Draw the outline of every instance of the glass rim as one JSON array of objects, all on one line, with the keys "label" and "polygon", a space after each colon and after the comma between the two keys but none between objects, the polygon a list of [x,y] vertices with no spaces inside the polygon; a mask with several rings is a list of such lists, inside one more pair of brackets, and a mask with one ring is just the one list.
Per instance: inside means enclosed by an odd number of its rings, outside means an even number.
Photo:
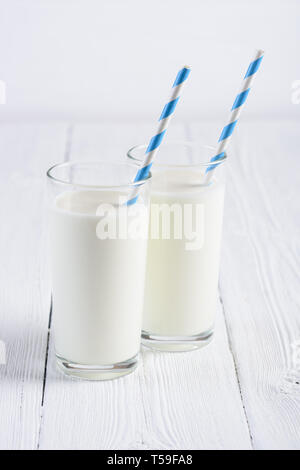
[{"label": "glass rim", "polygon": [[[205,168],[211,166],[218,166],[226,161],[228,157],[227,152],[224,152],[224,156],[220,159],[215,161],[207,161],[195,163],[180,164],[166,163],[160,163],[154,162],[155,167],[164,168],[187,168],[194,167],[192,168],[201,167]],[[177,145],[183,145],[193,147],[197,146],[198,147],[213,151],[216,149],[212,146],[204,144],[201,144],[197,142],[180,140],[172,140],[163,144],[164,146]],[[140,144],[130,148],[127,152],[127,157],[132,161],[139,163],[144,159],[135,157],[132,153],[137,150],[142,149],[146,149],[148,144]]]},{"label": "glass rim", "polygon": [[98,185],[87,184],[77,183],[71,182],[57,177],[52,174],[56,169],[71,167],[75,165],[96,165],[100,164],[104,165],[128,167],[128,163],[124,162],[110,162],[103,160],[91,160],[87,161],[77,160],[72,161],[63,162],[52,165],[46,172],[46,175],[49,180],[56,183],[71,187],[75,187],[89,189],[117,189],[132,188],[141,186],[148,182],[152,177],[151,171],[145,179],[138,181],[134,181],[127,183],[122,184]]}]

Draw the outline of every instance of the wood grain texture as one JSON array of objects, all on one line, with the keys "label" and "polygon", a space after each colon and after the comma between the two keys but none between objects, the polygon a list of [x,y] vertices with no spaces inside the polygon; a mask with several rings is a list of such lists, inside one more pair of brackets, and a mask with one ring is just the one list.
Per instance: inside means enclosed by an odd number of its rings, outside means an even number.
[{"label": "wood grain texture", "polygon": [[[249,432],[241,400],[232,356],[228,342],[221,304],[219,304],[217,322],[217,332],[215,340],[208,348],[193,353],[175,354],[152,353],[146,350],[142,350],[140,366],[134,374],[116,381],[98,383],[84,382],[63,377],[55,368],[52,337],[50,360],[46,385],[45,402],[39,448],[46,449],[207,449],[251,449]],[[135,144],[146,142],[153,131],[153,127],[149,125],[111,124],[78,125],[73,129],[70,159],[95,158],[113,160],[124,160],[127,149]],[[186,139],[186,128],[179,124],[173,123],[167,138]]]},{"label": "wood grain texture", "polygon": [[65,126],[61,125],[8,125],[0,124],[0,148],[1,162],[0,185],[0,215],[1,219],[0,242],[0,340],[4,342],[6,347],[6,365],[0,365],[0,449],[33,449],[37,447],[39,433],[47,337],[47,330],[50,301],[50,288],[45,269],[45,228],[44,224],[45,214],[45,171],[47,166],[63,157],[65,141]]},{"label": "wood grain texture", "polygon": [[[240,124],[229,155],[228,167],[227,196],[225,206],[224,238],[220,280],[221,293],[232,351],[234,355],[244,404],[255,449],[300,449],[300,361],[293,362],[292,344],[300,339],[300,318],[299,267],[300,255],[299,232],[300,212],[299,189],[300,185],[298,152],[299,134],[299,123],[280,122],[265,124]],[[203,133],[210,142],[214,128],[200,123],[192,126],[193,134]]]}]

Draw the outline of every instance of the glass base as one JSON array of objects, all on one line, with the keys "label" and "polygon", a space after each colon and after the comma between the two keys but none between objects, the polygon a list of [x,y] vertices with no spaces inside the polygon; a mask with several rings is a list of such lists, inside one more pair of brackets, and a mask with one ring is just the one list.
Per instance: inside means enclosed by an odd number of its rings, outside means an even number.
[{"label": "glass base", "polygon": [[99,381],[116,379],[129,374],[135,370],[137,366],[138,362],[138,354],[132,358],[122,362],[114,364],[108,365],[92,365],[78,364],[65,359],[60,356],[56,354],[56,360],[58,368],[62,371],[65,375],[81,379],[88,380],[97,380]]},{"label": "glass base", "polygon": [[142,330],[142,344],[146,347],[157,351],[176,352],[192,351],[193,350],[199,349],[207,345],[212,341],[215,330],[211,329],[197,335],[187,336],[166,336],[153,334]]}]

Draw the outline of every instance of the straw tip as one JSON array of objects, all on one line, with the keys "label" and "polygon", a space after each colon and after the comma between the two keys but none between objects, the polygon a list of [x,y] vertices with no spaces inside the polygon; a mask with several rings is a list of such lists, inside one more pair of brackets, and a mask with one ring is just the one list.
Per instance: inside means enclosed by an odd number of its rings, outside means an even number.
[{"label": "straw tip", "polygon": [[265,53],[266,52],[262,49],[256,49],[257,54],[259,57],[264,55]]},{"label": "straw tip", "polygon": [[187,65],[185,65],[184,64],[183,69],[191,70],[191,66]]}]

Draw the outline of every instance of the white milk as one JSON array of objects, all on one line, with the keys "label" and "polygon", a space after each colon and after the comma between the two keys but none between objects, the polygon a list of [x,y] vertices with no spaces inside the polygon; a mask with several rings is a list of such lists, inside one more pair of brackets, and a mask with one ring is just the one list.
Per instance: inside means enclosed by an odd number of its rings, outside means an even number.
[{"label": "white milk", "polygon": [[[101,202],[112,202],[116,200],[116,193],[106,193],[94,191],[83,191],[79,192],[65,192],[56,199],[55,208],[51,210],[50,222],[54,317],[54,329],[56,353],[71,363],[99,365],[113,364],[128,360],[138,353],[140,344],[147,239],[128,238],[129,228],[125,234],[125,239],[99,239],[96,234],[97,227],[100,217],[95,216],[97,208]],[[147,212],[129,217],[129,221],[143,228],[147,233],[148,227]],[[126,217],[126,207],[117,208],[120,220],[124,222]],[[109,214],[108,219],[114,215]]]},{"label": "white milk", "polygon": [[[202,248],[186,250],[188,240],[184,238],[179,240],[172,238],[168,240],[157,240],[149,239],[146,278],[143,330],[154,335],[177,336],[198,335],[213,328],[216,305],[223,209],[224,191],[224,185],[215,181],[208,186],[200,186],[199,177],[194,171],[185,170],[155,172],[152,179],[151,204],[179,204],[183,211],[185,204],[191,204],[195,213],[196,205],[200,204],[200,236],[202,243]],[[153,218],[150,224],[150,238],[153,225]]]}]

